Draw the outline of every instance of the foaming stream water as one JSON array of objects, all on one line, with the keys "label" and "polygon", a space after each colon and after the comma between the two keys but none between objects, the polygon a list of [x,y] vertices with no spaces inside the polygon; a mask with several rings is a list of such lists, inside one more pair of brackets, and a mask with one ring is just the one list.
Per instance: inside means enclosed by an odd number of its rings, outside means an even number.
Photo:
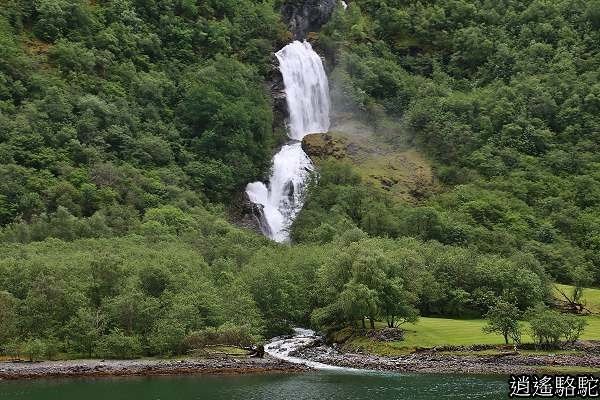
[{"label": "foaming stream water", "polygon": [[309,158],[302,149],[301,141],[304,136],[311,133],[323,133],[328,131],[330,124],[329,116],[330,106],[328,81],[321,59],[313,50],[309,42],[294,41],[276,53],[284,83],[289,114],[288,135],[292,141],[282,147],[274,157],[270,177],[268,183],[258,182],[248,183],[246,190],[249,200],[260,206],[263,234],[278,242],[285,242],[289,240],[289,228],[294,219],[303,206],[304,190],[308,178],[313,170],[313,166]]},{"label": "foaming stream water", "polygon": [[291,338],[277,339],[277,338],[265,346],[265,352],[266,352],[273,357],[296,364],[301,364],[318,370],[341,371],[348,372],[361,370],[356,369],[329,365],[292,356],[290,354],[295,351],[314,344],[316,342],[321,339],[314,331],[308,329],[298,328],[294,328],[294,334]]}]

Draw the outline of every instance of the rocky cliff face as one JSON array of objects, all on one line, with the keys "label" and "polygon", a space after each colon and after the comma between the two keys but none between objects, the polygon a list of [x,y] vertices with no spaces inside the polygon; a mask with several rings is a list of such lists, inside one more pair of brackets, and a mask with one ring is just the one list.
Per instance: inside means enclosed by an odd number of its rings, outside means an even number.
[{"label": "rocky cliff face", "polygon": [[278,127],[284,128],[288,113],[287,104],[286,100],[285,87],[282,75],[279,69],[279,63],[275,55],[273,53],[271,64],[271,70],[270,70],[266,80],[269,91],[273,100],[274,124],[273,125],[275,130]]},{"label": "rocky cliff face", "polygon": [[263,221],[262,214],[263,213],[262,206],[252,203],[249,199],[245,191],[240,191],[237,196],[232,199],[230,207],[228,209],[228,220],[236,225],[253,231],[259,234],[264,234],[267,227],[263,226],[262,219]]},{"label": "rocky cliff face", "polygon": [[305,39],[309,32],[316,32],[328,21],[338,1],[339,0],[287,0],[282,7],[281,12],[284,20],[293,34],[295,40],[301,40]]}]

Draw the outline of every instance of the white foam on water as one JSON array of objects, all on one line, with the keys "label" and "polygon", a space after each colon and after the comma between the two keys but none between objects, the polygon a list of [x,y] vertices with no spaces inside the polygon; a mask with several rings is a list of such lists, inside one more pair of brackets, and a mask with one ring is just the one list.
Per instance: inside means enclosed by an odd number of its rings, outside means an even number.
[{"label": "white foam on water", "polygon": [[350,372],[359,370],[351,368],[342,367],[330,365],[295,357],[289,354],[297,350],[311,345],[321,338],[312,330],[300,328],[294,328],[294,337],[283,339],[276,339],[265,346],[265,352],[275,358],[296,364],[302,364],[314,369],[322,370]]}]

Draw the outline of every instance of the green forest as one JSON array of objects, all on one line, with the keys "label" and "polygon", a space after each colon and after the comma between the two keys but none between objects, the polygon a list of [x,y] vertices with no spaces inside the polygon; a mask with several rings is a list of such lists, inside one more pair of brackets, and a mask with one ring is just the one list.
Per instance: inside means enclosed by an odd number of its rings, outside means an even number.
[{"label": "green forest", "polygon": [[[346,10],[338,6],[328,24],[309,37],[329,69],[337,109],[358,114],[389,145],[415,148],[431,160],[438,190],[424,191],[416,202],[407,202],[365,182],[350,162],[332,159],[320,161],[304,207],[291,228],[292,244],[278,244],[234,223],[231,216],[240,203],[245,184],[265,177],[274,151],[285,139],[285,129],[277,124],[267,83],[273,69],[273,54],[292,38],[280,16],[280,6],[293,0],[5,0],[0,7],[0,347],[4,353],[110,357],[171,356],[210,344],[252,345],[301,325],[328,332],[347,327],[362,329],[384,323],[391,327],[417,321],[418,317],[491,318],[503,307],[519,319],[552,304],[554,282],[570,285],[578,289],[600,285],[600,0],[351,0]],[[558,327],[557,316],[544,308],[531,323],[546,318]]]}]

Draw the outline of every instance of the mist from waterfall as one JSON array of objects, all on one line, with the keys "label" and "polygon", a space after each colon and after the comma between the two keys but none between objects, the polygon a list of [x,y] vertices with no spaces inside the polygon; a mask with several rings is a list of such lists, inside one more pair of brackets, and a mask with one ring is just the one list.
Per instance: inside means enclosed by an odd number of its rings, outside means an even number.
[{"label": "mist from waterfall", "polygon": [[268,184],[260,182],[249,183],[245,189],[250,200],[262,208],[261,222],[263,233],[278,242],[289,241],[289,228],[295,217],[302,207],[306,182],[313,168],[312,163],[301,147],[301,141],[304,136],[311,133],[324,133],[328,131],[330,123],[329,118],[330,105],[328,80],[320,57],[313,50],[309,42],[294,41],[276,53],[283,78],[289,114],[288,135],[291,139],[274,157]]}]

